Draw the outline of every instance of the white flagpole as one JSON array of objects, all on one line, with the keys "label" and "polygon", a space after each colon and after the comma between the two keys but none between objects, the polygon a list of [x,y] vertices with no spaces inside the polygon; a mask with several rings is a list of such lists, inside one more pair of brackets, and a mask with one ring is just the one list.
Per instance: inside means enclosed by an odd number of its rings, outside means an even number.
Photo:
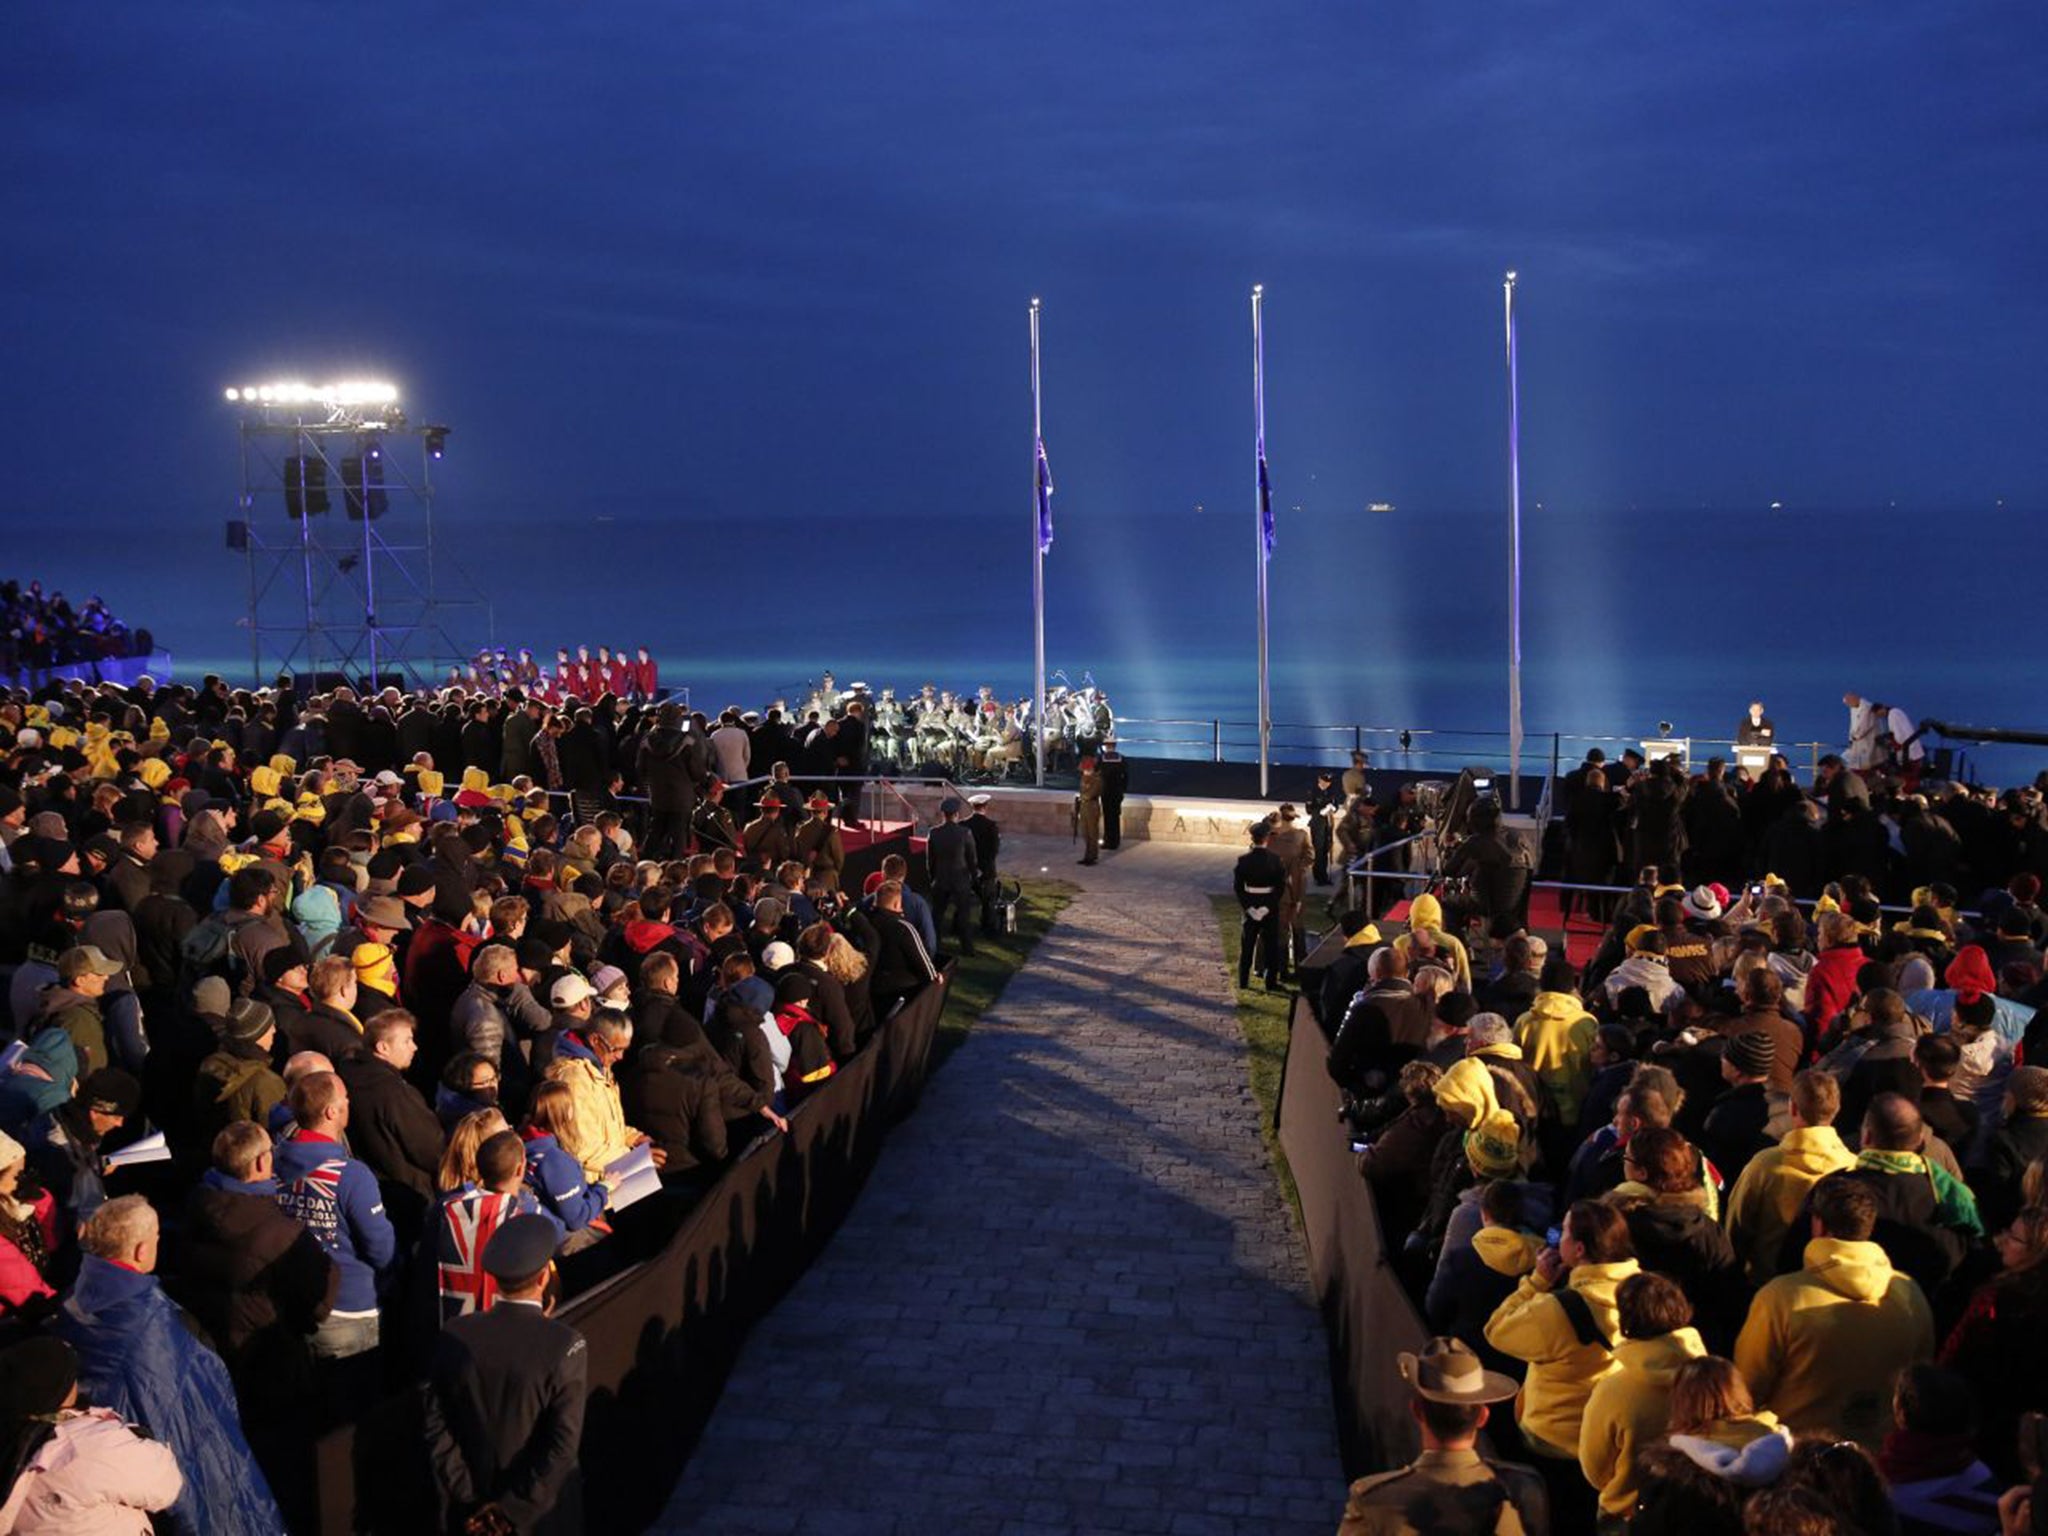
[{"label": "white flagpole", "polygon": [[1034,670],[1033,719],[1035,786],[1043,788],[1045,780],[1046,754],[1046,683],[1044,601],[1044,553],[1041,522],[1043,513],[1039,458],[1042,441],[1042,409],[1040,371],[1040,300],[1035,297],[1030,301],[1031,382],[1034,418],[1034,436],[1032,448],[1032,496],[1031,543],[1033,558]]},{"label": "white flagpole", "polygon": [[1270,491],[1264,465],[1263,333],[1262,322],[1263,284],[1253,285],[1251,303],[1254,355],[1255,467],[1254,522],[1257,581],[1259,753],[1261,799],[1269,794],[1271,719],[1269,672],[1267,549],[1265,533],[1266,507]]},{"label": "white flagpole", "polygon": [[1517,809],[1520,759],[1523,742],[1521,683],[1521,566],[1519,456],[1519,414],[1514,300],[1517,274],[1509,270],[1504,277],[1504,289],[1510,485],[1509,518],[1509,606],[1508,666],[1509,810]]}]

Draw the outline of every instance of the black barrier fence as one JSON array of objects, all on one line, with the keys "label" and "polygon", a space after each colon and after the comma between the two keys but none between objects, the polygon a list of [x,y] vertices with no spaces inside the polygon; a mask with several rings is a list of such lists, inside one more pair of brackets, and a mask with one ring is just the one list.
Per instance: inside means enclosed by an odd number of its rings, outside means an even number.
[{"label": "black barrier fence", "polygon": [[[638,1530],[658,1517],[714,1407],[747,1329],[792,1286],[850,1209],[878,1157],[888,1127],[915,1107],[924,1086],[936,1028],[952,981],[951,970],[882,1025],[877,1037],[790,1115],[790,1133],[761,1137],[724,1170],[654,1255],[568,1303],[557,1315],[582,1333],[588,1347],[588,1402],[578,1477],[564,1497],[582,1500],[585,1528],[596,1531]],[[433,1529],[433,1494],[425,1455],[419,1393],[413,1390],[387,1401],[356,1423],[330,1432],[316,1445],[317,1530],[324,1536]]]},{"label": "black barrier fence", "polygon": [[1370,1187],[1359,1175],[1340,1113],[1341,1095],[1326,1069],[1328,1041],[1304,998],[1294,1000],[1278,1115],[1279,1139],[1297,1188],[1308,1251],[1311,1280],[1326,1326],[1340,1442],[1347,1477],[1353,1478],[1403,1465],[1417,1454],[1420,1439],[1409,1411],[1410,1396],[1396,1369],[1396,1353],[1418,1351],[1429,1332],[1395,1271]]}]

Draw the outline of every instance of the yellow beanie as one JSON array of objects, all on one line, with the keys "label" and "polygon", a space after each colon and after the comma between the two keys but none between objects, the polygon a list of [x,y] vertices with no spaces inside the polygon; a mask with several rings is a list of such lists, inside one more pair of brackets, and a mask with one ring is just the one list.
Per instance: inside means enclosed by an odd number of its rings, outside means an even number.
[{"label": "yellow beanie", "polygon": [[142,760],[137,766],[137,774],[143,784],[151,790],[161,789],[171,776],[170,765],[161,758],[151,757]]},{"label": "yellow beanie", "polygon": [[445,776],[436,769],[419,768],[409,765],[407,771],[417,773],[418,788],[423,795],[437,798],[443,795],[445,788]]}]

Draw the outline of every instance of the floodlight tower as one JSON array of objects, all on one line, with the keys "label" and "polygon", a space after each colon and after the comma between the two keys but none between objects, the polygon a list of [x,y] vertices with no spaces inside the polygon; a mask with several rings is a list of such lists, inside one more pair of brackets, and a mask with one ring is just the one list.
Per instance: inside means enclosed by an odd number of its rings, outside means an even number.
[{"label": "floodlight tower", "polygon": [[[491,608],[456,566],[435,554],[433,467],[444,455],[447,427],[408,424],[395,385],[378,381],[350,381],[318,386],[290,381],[228,388],[224,398],[240,412],[242,486],[237,517],[226,525],[228,549],[245,554],[249,572],[248,627],[253,684],[287,671],[377,688],[395,676],[404,686],[422,686],[441,665],[457,661],[464,652],[446,633],[444,609],[481,607],[488,632]],[[407,438],[419,443],[416,472],[385,449]],[[384,518],[394,512],[404,530],[396,542],[384,532]],[[346,518],[332,518],[338,498]]]}]

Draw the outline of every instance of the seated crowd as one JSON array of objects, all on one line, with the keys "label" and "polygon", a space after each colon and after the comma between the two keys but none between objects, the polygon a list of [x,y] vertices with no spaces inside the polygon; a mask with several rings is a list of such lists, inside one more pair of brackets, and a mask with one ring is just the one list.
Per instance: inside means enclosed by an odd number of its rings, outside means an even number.
[{"label": "seated crowd", "polygon": [[[1497,1450],[1537,1468],[1542,1481],[1503,1479],[1500,1508],[1551,1528],[1719,1536],[1843,1536],[2000,1531],[2000,1494],[2013,1512],[2040,1471],[2023,1415],[2048,1406],[2048,1031],[2040,947],[2048,928],[2039,900],[2048,833],[2038,793],[2006,795],[1971,859],[1913,863],[1911,852],[1829,873],[1810,909],[1773,873],[1740,890],[1646,878],[1617,903],[1604,941],[1584,968],[1524,931],[1482,959],[1483,927],[1448,932],[1437,897],[1417,896],[1400,936],[1384,939],[1369,912],[1348,914],[1341,957],[1303,980],[1324,1029],[1391,1258],[1453,1373],[1506,1379],[1515,1406],[1490,1422]],[[1431,1468],[1471,1444],[1486,1398],[1415,1388]],[[1969,915],[1946,879],[1914,889],[1907,917],[1878,910],[1901,861],[1971,880]],[[1371,1478],[1355,1487],[1346,1532],[1428,1528],[1380,1522],[1401,1491]],[[1831,811],[1826,781],[1808,816],[1824,844]],[[1440,1371],[1403,1357],[1411,1385]]]},{"label": "seated crowd", "polygon": [[[553,809],[534,748],[563,718],[520,698],[296,696],[142,683],[0,696],[0,962],[12,966],[0,1040],[0,1530],[62,1529],[79,1506],[115,1505],[182,1531],[274,1531],[304,1508],[316,1436],[432,1371],[437,1403],[447,1329],[507,1298],[553,1301],[651,1252],[727,1161],[785,1119],[939,973],[929,909],[894,856],[861,893],[841,891],[843,859],[829,798],[766,795],[744,829],[720,805],[702,720],[669,705],[573,720],[612,789],[649,791],[646,826],[614,804],[582,822]],[[497,1495],[454,1449],[434,1459],[457,1524],[496,1509]],[[616,1184],[644,1147],[658,1187],[621,1209]]]},{"label": "seated crowd", "polygon": [[110,611],[98,595],[91,596],[83,606],[74,608],[62,592],[44,593],[40,581],[21,582],[10,580],[0,583],[0,673],[12,674],[23,669],[39,669],[106,658],[148,654],[152,646],[148,630],[133,631]]}]

